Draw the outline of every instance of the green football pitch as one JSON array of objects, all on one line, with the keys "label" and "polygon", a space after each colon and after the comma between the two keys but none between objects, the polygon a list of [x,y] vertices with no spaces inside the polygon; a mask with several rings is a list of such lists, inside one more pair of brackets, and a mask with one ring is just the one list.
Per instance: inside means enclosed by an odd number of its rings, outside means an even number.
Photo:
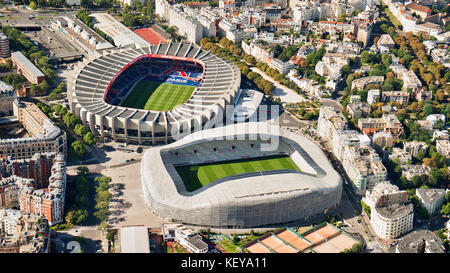
[{"label": "green football pitch", "polygon": [[169,111],[177,106],[186,102],[190,97],[196,87],[191,86],[179,85],[148,81],[142,81],[137,83],[121,106],[147,110],[162,111]]},{"label": "green football pitch", "polygon": [[250,159],[245,159],[198,165],[183,166],[175,167],[178,173],[184,182],[186,189],[190,192],[200,188],[218,179],[229,176],[246,173],[271,170],[292,169],[300,171],[299,167],[294,162],[291,157],[284,155],[276,156]]}]

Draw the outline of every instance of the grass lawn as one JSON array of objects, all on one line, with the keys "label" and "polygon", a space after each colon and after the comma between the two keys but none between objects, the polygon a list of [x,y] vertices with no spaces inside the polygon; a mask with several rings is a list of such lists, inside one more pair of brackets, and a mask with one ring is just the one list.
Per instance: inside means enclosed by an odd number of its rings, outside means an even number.
[{"label": "grass lawn", "polygon": [[195,88],[196,87],[190,86],[169,84],[150,81],[141,81],[129,92],[131,92],[122,104],[122,106],[148,110],[161,111],[169,111],[177,106],[186,102],[190,97]]},{"label": "grass lawn", "polygon": [[298,167],[290,157],[285,155],[276,156],[251,159],[245,159],[200,165],[180,166],[175,168],[185,183],[186,189],[190,192],[202,187],[218,179],[229,176],[252,172],[258,172],[270,170],[291,169],[300,170]]}]

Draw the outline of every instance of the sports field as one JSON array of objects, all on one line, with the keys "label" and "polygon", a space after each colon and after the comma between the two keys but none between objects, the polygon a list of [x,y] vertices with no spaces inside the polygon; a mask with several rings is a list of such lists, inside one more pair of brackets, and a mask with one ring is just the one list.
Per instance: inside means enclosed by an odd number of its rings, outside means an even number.
[{"label": "sports field", "polygon": [[191,86],[179,85],[150,81],[139,81],[130,92],[130,93],[121,106],[147,110],[162,111],[169,111],[177,106],[185,103],[190,97],[196,87]]},{"label": "sports field", "polygon": [[202,187],[209,183],[221,178],[234,175],[253,172],[258,172],[271,170],[292,169],[300,171],[298,167],[290,157],[286,155],[282,155],[278,156],[275,156],[260,158],[238,160],[221,162],[209,164],[182,166],[176,167],[177,172],[183,180],[187,190],[190,192]]}]

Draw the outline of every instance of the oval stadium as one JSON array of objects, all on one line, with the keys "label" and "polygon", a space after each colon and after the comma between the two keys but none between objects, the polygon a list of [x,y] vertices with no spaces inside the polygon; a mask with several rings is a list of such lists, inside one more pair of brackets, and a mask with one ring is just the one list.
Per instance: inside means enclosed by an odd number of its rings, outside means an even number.
[{"label": "oval stadium", "polygon": [[68,83],[68,96],[70,108],[93,132],[103,137],[108,136],[117,141],[142,145],[151,145],[171,142],[177,136],[187,134],[195,128],[203,128],[204,124],[219,114],[224,107],[232,102],[239,89],[241,77],[239,69],[234,65],[191,43],[171,43],[141,48],[125,48],[106,52],[94,59],[85,61],[82,65],[76,68],[73,80]]},{"label": "oval stadium", "polygon": [[[145,152],[141,164],[141,178],[145,201],[150,210],[159,216],[177,222],[199,226],[221,228],[245,228],[284,224],[300,221],[310,221],[323,218],[326,213],[339,205],[342,189],[342,180],[319,147],[302,136],[266,123],[240,123],[196,132],[166,146],[152,147]],[[270,150],[265,147],[275,147]]]}]

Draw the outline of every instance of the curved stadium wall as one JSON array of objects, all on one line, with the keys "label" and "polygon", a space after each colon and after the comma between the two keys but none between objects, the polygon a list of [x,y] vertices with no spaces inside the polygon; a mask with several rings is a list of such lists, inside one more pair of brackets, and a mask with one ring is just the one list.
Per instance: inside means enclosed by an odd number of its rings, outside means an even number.
[{"label": "curved stadium wall", "polygon": [[[139,49],[127,48],[106,52],[102,55],[92,60],[87,60],[79,67],[75,69],[73,80],[68,84],[68,96],[70,108],[91,131],[102,137],[109,136],[114,140],[145,145],[151,145],[159,143],[167,143],[173,140],[180,131],[186,135],[186,131],[195,127],[203,128],[204,124],[218,115],[226,105],[232,103],[239,89],[241,79],[238,67],[192,44],[186,43],[171,43],[157,45]],[[116,84],[119,77],[124,78],[125,73],[130,76],[129,85],[136,83],[140,78],[127,70],[140,59],[149,58],[183,61],[198,64],[203,68],[200,81],[189,99],[183,104],[168,111],[158,111],[119,106],[112,96],[111,87]],[[120,82],[127,84],[126,78]]]},{"label": "curved stadium wall", "polygon": [[[141,179],[146,204],[155,214],[174,221],[193,225],[223,228],[245,228],[284,224],[292,222],[322,219],[327,212],[337,207],[340,201],[342,189],[342,179],[332,167],[324,153],[313,143],[303,137],[277,127],[266,128],[258,123],[257,129],[242,123],[197,132],[166,146],[149,148],[144,154],[141,164]],[[226,177],[219,179],[193,191],[187,191],[184,183],[176,169],[177,165],[198,164],[208,162],[277,155],[289,155],[301,170],[281,170],[249,173]],[[268,140],[262,140],[261,136],[279,137],[281,143],[275,151],[265,152],[257,149]]]}]

